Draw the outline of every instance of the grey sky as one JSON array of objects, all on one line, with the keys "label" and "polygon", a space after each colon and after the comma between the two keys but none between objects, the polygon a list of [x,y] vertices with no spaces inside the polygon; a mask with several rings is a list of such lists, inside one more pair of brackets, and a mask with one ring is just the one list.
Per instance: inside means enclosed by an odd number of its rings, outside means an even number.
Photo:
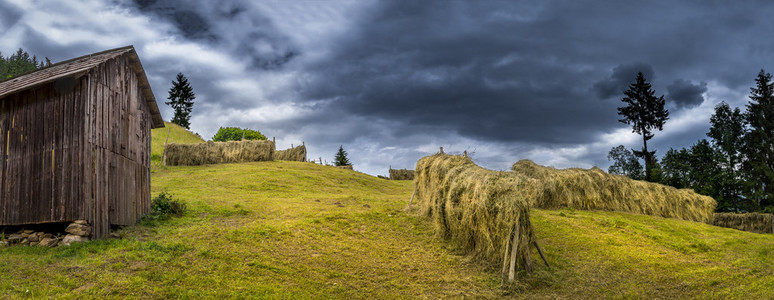
[{"label": "grey sky", "polygon": [[767,35],[774,26],[774,5],[766,2],[674,1],[445,1],[41,1],[0,0],[0,49],[6,56],[20,47],[34,54],[59,61],[132,43],[138,51],[166,120],[173,114],[164,103],[173,76],[179,71],[188,76],[198,97],[193,111],[192,130],[209,139],[220,126],[250,127],[277,138],[279,149],[306,142],[310,157],[331,161],[340,144],[348,151],[356,169],[371,174],[386,174],[388,166],[412,169],[417,159],[443,147],[450,152],[470,151],[478,162],[491,169],[508,169],[511,163],[524,158],[555,167],[608,167],[607,152],[614,145],[641,148],[641,139],[617,119],[621,95],[638,72],[644,72],[657,94],[666,97],[671,119],[649,144],[663,154],[670,147],[686,147],[705,137],[713,107],[723,99],[733,106],[743,106],[758,70],[773,67],[774,41]]}]

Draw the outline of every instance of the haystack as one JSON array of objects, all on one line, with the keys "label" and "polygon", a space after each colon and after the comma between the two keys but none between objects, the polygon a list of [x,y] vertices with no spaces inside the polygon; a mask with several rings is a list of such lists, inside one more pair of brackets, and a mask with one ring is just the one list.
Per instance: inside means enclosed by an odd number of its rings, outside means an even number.
[{"label": "haystack", "polygon": [[389,169],[389,173],[391,181],[392,180],[413,180],[415,176],[415,172],[414,170],[402,169]]},{"label": "haystack", "polygon": [[292,161],[296,161],[305,162],[307,153],[305,145],[301,145],[284,150],[279,150],[275,151],[274,156],[274,160]]},{"label": "haystack", "polygon": [[207,143],[191,144],[168,144],[165,153],[165,163],[170,166],[179,165],[196,165],[228,163],[259,161],[269,161],[273,160],[274,152],[274,142],[265,140],[247,140],[243,141],[216,142],[208,141]]},{"label": "haystack", "polygon": [[417,203],[421,213],[432,218],[438,233],[458,245],[464,250],[492,265],[503,263],[503,277],[507,270],[509,281],[513,281],[514,271],[517,265],[532,270],[529,246],[536,242],[529,215],[529,203],[525,196],[532,187],[530,183],[525,177],[515,176],[511,173],[488,170],[475,165],[469,157],[438,154],[422,158],[417,162],[415,179]]},{"label": "haystack", "polygon": [[512,169],[516,176],[525,176],[531,179],[537,187],[534,197],[529,197],[530,205],[540,208],[557,208],[568,207],[585,210],[601,210],[627,212],[673,218],[707,223],[712,220],[716,201],[710,197],[697,194],[690,189],[678,189],[664,185],[631,179],[624,176],[606,173],[597,167],[589,170],[576,168],[560,170],[538,165],[528,160],[522,160],[513,165]]},{"label": "haystack", "polygon": [[765,213],[745,213],[741,214],[733,213],[716,213],[714,216],[713,225],[723,227],[736,229],[756,233],[774,233],[774,215]]}]

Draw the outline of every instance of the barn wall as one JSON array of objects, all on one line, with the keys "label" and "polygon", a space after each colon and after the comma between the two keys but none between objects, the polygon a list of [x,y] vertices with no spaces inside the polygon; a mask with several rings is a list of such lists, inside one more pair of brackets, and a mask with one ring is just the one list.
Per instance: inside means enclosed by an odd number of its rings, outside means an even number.
[{"label": "barn wall", "polygon": [[128,60],[124,55],[109,60],[93,69],[87,75],[89,79],[88,96],[86,102],[86,127],[84,133],[87,140],[87,149],[91,149],[86,155],[90,165],[87,180],[84,184],[89,191],[89,198],[93,204],[91,215],[95,228],[95,235],[100,236],[107,234],[110,224],[121,225],[135,224],[142,214],[148,213],[150,209],[150,193],[149,178],[150,113],[148,107],[141,99],[141,88]]}]

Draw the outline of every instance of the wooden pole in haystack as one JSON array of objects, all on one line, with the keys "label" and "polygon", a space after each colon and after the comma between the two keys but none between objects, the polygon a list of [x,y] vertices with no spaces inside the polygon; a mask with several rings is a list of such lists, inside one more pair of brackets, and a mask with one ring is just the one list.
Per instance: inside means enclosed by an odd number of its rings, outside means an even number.
[{"label": "wooden pole in haystack", "polygon": [[[504,244],[503,257],[503,266],[501,276],[501,287],[505,285],[506,275],[508,271],[509,253],[509,248],[510,244],[509,243],[510,239],[506,239]],[[513,231],[511,231],[508,236],[509,238],[512,233],[512,232]]]},{"label": "wooden pole in haystack", "polygon": [[508,276],[508,280],[510,283],[514,282],[515,278],[516,259],[517,257],[519,238],[518,240],[519,234],[519,228],[518,223],[515,227],[515,231],[513,237],[511,248],[510,266]]},{"label": "wooden pole in haystack", "polygon": [[416,183],[415,186],[413,193],[412,191],[412,197],[411,195],[410,201],[406,209],[407,212],[410,208],[414,198],[417,188]]},{"label": "wooden pole in haystack", "polygon": [[169,127],[167,136],[165,140],[164,146],[162,151],[162,155],[159,164],[160,166],[163,165],[163,164],[165,160],[166,148],[169,136],[171,132],[171,127]]}]

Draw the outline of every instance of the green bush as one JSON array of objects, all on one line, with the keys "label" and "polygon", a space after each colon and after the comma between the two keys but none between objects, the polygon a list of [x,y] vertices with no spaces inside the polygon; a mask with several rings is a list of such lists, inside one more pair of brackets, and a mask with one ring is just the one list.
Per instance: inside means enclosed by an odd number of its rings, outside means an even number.
[{"label": "green bush", "polygon": [[212,141],[218,141],[222,142],[229,141],[239,141],[243,139],[246,140],[266,140],[267,138],[257,130],[244,129],[237,127],[220,127],[219,131],[212,137]]},{"label": "green bush", "polygon": [[182,216],[185,212],[187,208],[185,203],[179,200],[173,199],[171,194],[162,191],[158,196],[152,199],[150,213],[143,216],[141,220],[146,223],[158,220],[165,220],[172,216]]}]

